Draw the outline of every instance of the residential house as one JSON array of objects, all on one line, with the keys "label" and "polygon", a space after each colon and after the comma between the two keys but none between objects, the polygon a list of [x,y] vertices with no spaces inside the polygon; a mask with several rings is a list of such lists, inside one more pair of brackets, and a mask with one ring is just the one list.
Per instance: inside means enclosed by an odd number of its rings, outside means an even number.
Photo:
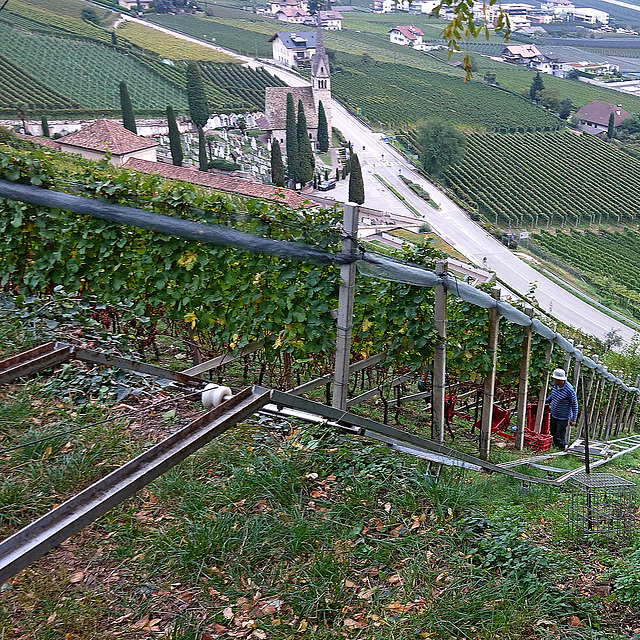
[{"label": "residential house", "polygon": [[419,45],[423,43],[422,39],[425,34],[419,29],[411,24],[406,26],[397,26],[389,31],[390,38],[390,42],[405,46],[412,46]]},{"label": "residential house", "polygon": [[587,131],[598,133],[606,132],[608,129],[610,117],[613,112],[614,115],[614,128],[618,127],[622,122],[633,115],[623,109],[618,105],[614,105],[602,102],[596,101],[583,106],[576,112],[576,116],[579,120],[582,128]]},{"label": "residential house", "polygon": [[542,73],[564,77],[565,75],[564,68],[565,62],[561,59],[559,55],[550,52],[546,54],[542,53],[529,61],[528,66]]},{"label": "residential house", "polygon": [[270,12],[275,15],[281,10],[286,9],[299,9],[307,13],[308,13],[308,5],[306,0],[277,0],[270,3]]},{"label": "residential house", "polygon": [[287,7],[279,10],[275,15],[277,20],[292,23],[301,24],[311,17],[307,12],[301,9],[297,8],[291,8]]},{"label": "residential house", "polygon": [[338,11],[330,10],[328,11],[320,11],[318,15],[319,15],[322,29],[333,30],[342,30],[342,22],[343,16]]},{"label": "residential house", "polygon": [[411,3],[409,11],[412,13],[431,14],[435,8],[440,4],[439,0],[416,0]]},{"label": "residential house", "polygon": [[274,60],[290,67],[296,67],[300,61],[310,60],[316,51],[316,31],[295,32],[297,33],[281,32],[277,33],[268,40],[272,43],[272,48]]},{"label": "residential house", "polygon": [[148,10],[153,4],[155,0],[140,0],[138,4],[138,0],[118,0],[118,5],[125,8],[129,10],[133,10],[137,11],[139,6],[143,10]]},{"label": "residential house", "polygon": [[61,151],[75,153],[92,160],[100,160],[110,153],[110,162],[115,165],[120,166],[124,164],[132,157],[155,162],[158,142],[152,139],[136,135],[118,123],[107,119],[99,119],[83,127],[78,131],[69,134],[60,138],[56,141],[60,146]]},{"label": "residential house", "polygon": [[389,13],[399,11],[409,11],[411,6],[410,0],[374,0],[372,8],[373,12],[380,13]]},{"label": "residential house", "polygon": [[597,63],[586,61],[574,63],[566,63],[564,66],[565,72],[568,73],[573,70],[586,73],[595,76],[599,76],[611,74],[618,72],[621,68],[619,66],[605,62]]},{"label": "residential house", "polygon": [[501,53],[502,60],[505,62],[527,66],[537,57],[542,56],[542,54],[535,45],[525,44],[527,45],[509,45],[504,48]]}]

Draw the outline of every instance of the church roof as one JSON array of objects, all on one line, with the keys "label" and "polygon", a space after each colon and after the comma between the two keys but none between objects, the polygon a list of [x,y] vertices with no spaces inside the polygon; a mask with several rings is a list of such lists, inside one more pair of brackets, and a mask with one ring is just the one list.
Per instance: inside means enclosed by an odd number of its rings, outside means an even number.
[{"label": "church roof", "polygon": [[[325,50],[321,28],[318,25],[316,32],[316,50],[311,59],[311,72],[312,76],[329,77],[329,61]],[[325,69],[319,69],[322,65]]]},{"label": "church roof", "polygon": [[99,119],[85,126],[80,130],[59,138],[57,142],[62,145],[66,145],[105,153],[109,152],[115,155],[121,155],[157,146],[158,142],[152,139],[136,135],[118,123],[107,119]]},{"label": "church roof", "polygon": [[311,86],[305,86],[301,87],[265,87],[265,114],[269,121],[271,130],[286,130],[286,110],[287,94],[291,92],[293,99],[297,115],[298,101],[302,100],[303,105],[308,128],[312,129],[317,128],[318,124],[313,90]]}]

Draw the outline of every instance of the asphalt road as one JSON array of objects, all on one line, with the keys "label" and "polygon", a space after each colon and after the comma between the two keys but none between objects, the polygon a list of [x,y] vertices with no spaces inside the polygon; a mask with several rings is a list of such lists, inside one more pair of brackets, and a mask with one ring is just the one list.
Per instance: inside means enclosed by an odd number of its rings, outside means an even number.
[{"label": "asphalt road", "polygon": [[[414,171],[412,165],[376,133],[353,116],[334,99],[332,105],[332,122],[353,145],[358,154],[365,184],[365,206],[405,217],[414,215],[374,175],[380,175],[412,204],[434,231],[470,261],[482,266],[483,257],[487,257],[487,265],[509,289],[523,295],[535,287],[535,296],[541,308],[550,316],[585,333],[603,340],[611,330],[616,330],[625,342],[630,342],[636,331],[585,302],[542,274],[520,258],[476,224],[444,194]],[[278,66],[251,59],[172,30],[146,21],[140,21],[146,25],[185,39],[222,51],[238,58],[252,67],[263,66],[293,87],[309,84],[305,79]],[[398,177],[401,172],[430,193],[433,200],[440,205],[440,209],[434,209],[409,189]],[[347,181],[341,181],[330,194],[337,202],[347,202]],[[548,318],[540,317],[542,321],[549,324]]]}]

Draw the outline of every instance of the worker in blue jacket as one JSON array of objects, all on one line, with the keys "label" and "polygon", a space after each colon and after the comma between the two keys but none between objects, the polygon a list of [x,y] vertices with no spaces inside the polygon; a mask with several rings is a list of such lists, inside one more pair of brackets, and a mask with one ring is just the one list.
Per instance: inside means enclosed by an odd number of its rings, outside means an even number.
[{"label": "worker in blue jacket", "polygon": [[553,384],[550,396],[546,399],[545,403],[550,405],[550,432],[553,438],[553,444],[560,450],[565,451],[569,448],[566,439],[567,426],[575,424],[578,412],[578,405],[576,393],[573,387],[567,380],[566,372],[562,368],[558,368],[553,371],[552,377],[553,379]]}]

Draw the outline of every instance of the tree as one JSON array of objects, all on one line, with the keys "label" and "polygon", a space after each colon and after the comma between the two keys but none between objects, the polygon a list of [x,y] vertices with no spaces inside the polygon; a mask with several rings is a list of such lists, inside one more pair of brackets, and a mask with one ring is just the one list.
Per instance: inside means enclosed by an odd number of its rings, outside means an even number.
[{"label": "tree", "polygon": [[612,139],[615,135],[615,116],[613,111],[609,115],[607,134],[608,139]]},{"label": "tree", "polygon": [[537,101],[539,92],[545,89],[544,83],[540,74],[540,72],[537,72],[531,84],[529,92],[529,96],[532,101]]},{"label": "tree", "polygon": [[277,140],[273,140],[271,148],[271,177],[272,181],[276,186],[283,187],[285,186],[285,174],[282,156],[280,146]]},{"label": "tree", "polygon": [[166,113],[167,111],[168,130],[170,150],[172,158],[173,165],[178,166],[182,166],[183,158],[183,153],[180,134],[177,124],[173,107],[167,106]]},{"label": "tree", "polygon": [[559,112],[561,107],[561,100],[560,95],[556,89],[544,89],[538,92],[538,99],[541,105],[551,111],[555,112]]},{"label": "tree", "polygon": [[360,205],[364,203],[365,199],[364,185],[360,163],[356,153],[352,151],[351,154],[351,172],[349,177],[348,192],[349,201],[354,202]]},{"label": "tree", "polygon": [[561,101],[559,113],[559,117],[565,120],[569,119],[573,106],[573,104],[570,98],[565,98]]},{"label": "tree", "polygon": [[314,15],[320,11],[322,11],[324,7],[324,0],[309,0],[308,5],[308,10],[309,14]]},{"label": "tree", "polygon": [[424,168],[429,174],[438,177],[451,164],[455,163],[462,159],[466,150],[466,136],[452,125],[442,120],[429,120],[418,125],[417,134],[417,143],[419,155]]},{"label": "tree", "polygon": [[46,137],[50,137],[50,131],[48,123],[46,116],[42,116],[41,118],[42,136]]},{"label": "tree", "polygon": [[318,108],[318,129],[317,138],[318,150],[323,153],[327,152],[329,148],[329,138],[328,125],[326,115],[322,101],[319,101]]},{"label": "tree", "polygon": [[492,72],[487,72],[484,77],[485,81],[489,84],[496,84],[496,73]]},{"label": "tree", "polygon": [[186,88],[190,118],[196,126],[201,128],[205,126],[209,118],[210,114],[204,85],[199,68],[196,62],[192,61],[187,63],[186,76]]},{"label": "tree", "polygon": [[112,45],[117,46],[118,44],[118,37],[115,31],[112,31],[111,34],[111,41]]},{"label": "tree", "polygon": [[121,80],[119,87],[120,99],[123,122],[124,127],[135,134],[137,134],[137,130],[133,108],[126,83]]},{"label": "tree", "polygon": [[92,7],[86,7],[82,9],[81,14],[82,19],[88,22],[95,23],[93,24],[99,25],[100,21],[96,12]]},{"label": "tree", "polygon": [[315,165],[314,157],[308,132],[307,123],[302,100],[298,100],[297,130],[298,148],[299,170],[300,183],[306,184],[312,179]]},{"label": "tree", "polygon": [[287,178],[295,183],[299,182],[299,159],[298,146],[297,127],[295,109],[292,94],[288,92],[286,106],[286,145],[287,167]]},{"label": "tree", "polygon": [[201,171],[208,172],[208,160],[206,146],[206,142],[204,132],[202,127],[198,125],[198,147],[199,169]]}]

